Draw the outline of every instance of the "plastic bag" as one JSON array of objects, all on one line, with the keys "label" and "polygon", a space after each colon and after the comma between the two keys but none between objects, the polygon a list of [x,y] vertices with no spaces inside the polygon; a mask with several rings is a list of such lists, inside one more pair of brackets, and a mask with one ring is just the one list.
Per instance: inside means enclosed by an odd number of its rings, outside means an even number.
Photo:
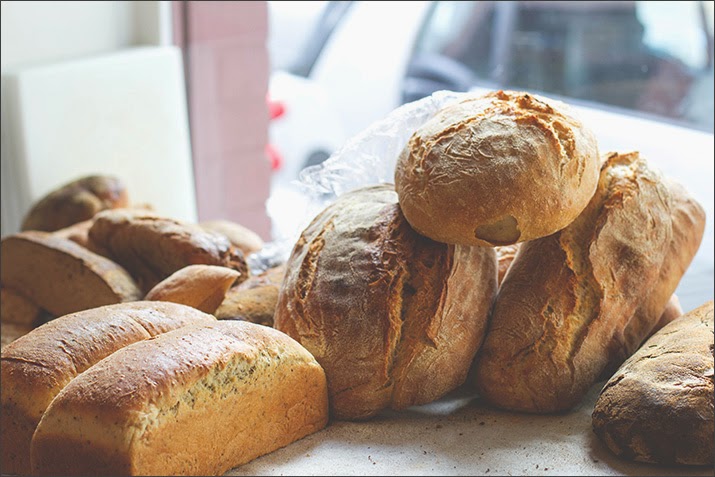
[{"label": "plastic bag", "polygon": [[[248,263],[252,273],[258,273],[286,261],[301,232],[307,227],[312,219],[339,196],[354,189],[381,183],[393,183],[395,166],[399,155],[414,132],[444,107],[454,102],[464,99],[472,94],[447,91],[438,91],[427,97],[398,107],[383,119],[376,122],[349,140],[321,164],[303,169],[296,184],[304,205],[291,220],[293,224],[260,251],[248,257]],[[282,204],[274,202],[269,198],[267,212],[272,221],[277,220]]]}]

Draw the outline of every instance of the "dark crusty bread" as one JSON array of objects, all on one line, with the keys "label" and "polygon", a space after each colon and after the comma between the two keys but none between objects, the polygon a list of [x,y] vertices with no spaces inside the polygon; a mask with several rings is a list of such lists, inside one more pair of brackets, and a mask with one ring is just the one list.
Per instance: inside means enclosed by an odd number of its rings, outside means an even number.
[{"label": "dark crusty bread", "polygon": [[22,225],[22,230],[55,231],[91,218],[98,212],[102,210],[128,206],[128,197],[126,188],[119,178],[105,175],[94,175],[81,178],[66,184],[51,192],[38,201],[25,216]]},{"label": "dark crusty bread", "polygon": [[239,285],[228,290],[224,300],[214,314],[219,319],[230,319],[243,320],[267,326],[273,326],[274,317],[277,304],[279,291],[285,274],[285,264],[268,269],[259,275],[250,277]]},{"label": "dark crusty bread", "polygon": [[327,371],[332,416],[341,419],[365,419],[385,408],[401,409],[437,399],[464,382],[472,359],[483,338],[487,317],[496,289],[496,257],[493,248],[453,246],[433,241],[416,233],[402,216],[392,185],[380,185],[356,190],[344,195],[318,215],[299,238],[286,265],[286,276],[280,291],[274,326],[301,342]]},{"label": "dark crusty bread", "polygon": [[239,272],[230,268],[212,265],[190,265],[180,269],[159,283],[148,292],[144,299],[150,301],[166,301],[191,306],[203,312],[213,314],[223,301],[227,291],[239,276]]},{"label": "dark crusty bread", "polygon": [[310,353],[286,335],[268,327],[237,321],[220,321],[212,324],[193,325],[123,348],[75,378],[55,399],[45,413],[32,440],[32,471],[39,475],[218,475],[323,428],[328,420],[326,375]]},{"label": "dark crusty bread", "polygon": [[522,92],[498,91],[467,99],[444,108],[414,133],[399,157],[395,172],[395,182],[400,204],[406,218],[416,231],[435,240],[447,243],[484,246],[505,245],[544,237],[564,228],[574,220],[587,205],[595,190],[598,179],[599,155],[595,137],[575,116],[566,104]]},{"label": "dark crusty bread", "polygon": [[2,267],[0,271],[0,279],[3,285],[17,290],[42,308],[57,316],[104,305],[137,300],[141,298],[142,294],[134,280],[126,270],[116,263],[85,248],[67,239],[56,237],[52,233],[36,231],[28,231],[4,237],[0,243],[0,253],[2,257]]},{"label": "dark crusty bread", "polygon": [[101,307],[59,317],[37,328],[6,346],[2,351],[0,360],[2,383],[1,406],[2,472],[26,474],[30,472],[30,442],[34,431],[46,408],[58,393],[75,377],[102,359],[128,344],[147,339],[191,323],[213,322],[216,318],[190,307],[171,303],[155,302],[134,302]]},{"label": "dark crusty bread", "polygon": [[[487,336],[476,361],[476,382],[481,395],[496,406],[508,409],[543,413],[569,409],[576,404],[609,367],[617,366],[653,331],[684,270],[696,252],[703,234],[704,213],[696,201],[678,196],[685,193],[682,189],[671,189],[638,153],[609,155],[603,165],[597,192],[582,214],[564,230],[545,238],[523,243],[502,284],[495,302]],[[681,207],[686,207],[689,213],[681,213]]]},{"label": "dark crusty bread", "polygon": [[207,231],[195,224],[186,223],[146,211],[125,209],[104,211],[96,215],[88,236],[92,241],[109,252],[115,261],[125,267],[137,280],[146,293],[159,282],[183,267],[196,264],[216,265],[234,269],[240,273],[239,282],[245,280],[248,275],[248,268],[241,251],[231,245],[228,239],[223,235]]},{"label": "dark crusty bread", "polygon": [[199,226],[210,231],[222,234],[228,238],[232,245],[241,250],[245,257],[262,249],[264,245],[263,241],[258,234],[244,226],[228,220],[210,220],[201,222],[200,221]]},{"label": "dark crusty bread", "polygon": [[683,464],[712,466],[715,459],[715,422],[713,372],[714,365],[713,352],[714,344],[713,301],[709,301],[672,322],[657,332],[619,368],[603,388],[593,410],[592,421],[594,431],[612,452],[627,459],[660,464]]}]

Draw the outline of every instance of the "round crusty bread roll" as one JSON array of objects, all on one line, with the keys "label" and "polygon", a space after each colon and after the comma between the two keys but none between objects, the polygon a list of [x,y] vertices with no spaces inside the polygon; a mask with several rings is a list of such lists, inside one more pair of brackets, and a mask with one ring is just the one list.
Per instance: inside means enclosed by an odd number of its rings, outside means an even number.
[{"label": "round crusty bread roll", "polygon": [[332,417],[339,419],[366,419],[385,408],[400,409],[438,399],[464,382],[472,360],[483,339],[489,310],[496,292],[496,256],[493,248],[456,246],[433,241],[416,233],[403,218],[392,184],[359,189],[344,195],[318,215],[299,238],[286,265],[286,273],[276,307],[274,326],[298,341],[314,355],[326,372]]},{"label": "round crusty bread roll", "polygon": [[456,244],[490,246],[513,244],[546,236],[563,229],[581,213],[595,192],[600,163],[596,140],[591,131],[575,118],[566,104],[522,92],[499,91],[462,101],[444,108],[414,133],[398,159],[395,175],[395,184],[402,210],[411,226],[420,233],[437,241]]}]

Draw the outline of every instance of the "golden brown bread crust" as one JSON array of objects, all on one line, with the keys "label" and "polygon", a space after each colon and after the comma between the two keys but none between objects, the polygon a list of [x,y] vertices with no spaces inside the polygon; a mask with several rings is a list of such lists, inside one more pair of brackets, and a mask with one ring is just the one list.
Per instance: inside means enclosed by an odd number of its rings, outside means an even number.
[{"label": "golden brown bread crust", "polygon": [[91,240],[108,251],[116,261],[126,268],[137,280],[146,293],[159,282],[183,267],[195,264],[217,265],[237,270],[240,274],[238,281],[244,281],[248,275],[248,268],[241,251],[232,246],[225,236],[207,231],[195,224],[190,224],[144,211],[136,210],[112,210],[98,213],[88,235]]},{"label": "golden brown bread crust", "polygon": [[93,175],[81,178],[64,185],[46,195],[33,206],[24,219],[22,225],[22,230],[55,231],[85,220],[89,219],[102,210],[128,206],[128,197],[126,188],[120,179],[116,177],[103,175]]},{"label": "golden brown bread crust", "polygon": [[40,475],[217,475],[319,430],[327,424],[328,412],[325,374],[313,357],[297,343],[284,334],[270,328],[245,322],[224,321],[205,325],[192,325],[142,343],[136,343],[118,351],[76,378],[54,400],[42,419],[32,440],[32,470]]},{"label": "golden brown bread crust", "polygon": [[227,291],[239,276],[239,272],[230,268],[210,265],[190,265],[177,271],[159,283],[147,293],[145,300],[152,301],[165,301],[182,304],[193,307],[203,312],[213,314],[223,301]]},{"label": "golden brown bread crust", "polygon": [[219,319],[228,319],[243,320],[272,327],[278,299],[278,295],[285,273],[285,264],[268,269],[261,274],[249,278],[237,286],[232,288],[227,292],[224,300],[214,314]]},{"label": "golden brown bread crust", "polygon": [[567,105],[549,99],[520,92],[498,91],[445,107],[414,133],[399,157],[395,172],[395,183],[401,207],[409,223],[420,233],[435,240],[447,243],[484,246],[505,245],[534,239],[552,234],[570,224],[587,205],[596,188],[600,160],[595,136],[573,114]]},{"label": "golden brown bread crust", "polygon": [[52,400],[68,382],[97,362],[121,348],[137,341],[146,339],[191,323],[216,321],[213,317],[190,307],[171,303],[141,301],[101,307],[63,316],[37,328],[4,348],[0,360],[2,379],[1,409],[2,431],[2,468],[4,472],[27,474],[30,470],[29,454],[31,437],[43,413]]},{"label": "golden brown bread crust", "polygon": [[594,431],[613,453],[628,459],[659,464],[713,465],[715,457],[715,445],[713,439],[715,424],[713,373],[714,362],[713,357],[713,300],[670,323],[655,334],[619,368],[603,388],[593,411],[592,422]]},{"label": "golden brown bread crust", "polygon": [[327,371],[332,416],[341,419],[365,419],[385,408],[401,409],[437,399],[464,382],[471,361],[482,340],[488,312],[496,290],[496,256],[492,248],[451,246],[422,237],[411,228],[400,211],[395,192],[390,184],[356,190],[344,195],[318,215],[299,238],[287,263],[286,276],[280,291],[274,326],[301,342]]},{"label": "golden brown bread crust", "polygon": [[260,236],[246,227],[228,220],[212,220],[200,222],[198,225],[207,230],[225,235],[233,246],[241,250],[244,256],[257,252],[263,248],[264,243]]},{"label": "golden brown bread crust", "polygon": [[57,316],[95,307],[122,302],[139,300],[142,295],[134,280],[125,269],[116,263],[85,248],[69,240],[54,236],[51,232],[27,231],[5,237],[0,243],[0,253],[2,257],[1,280],[4,285],[18,290],[42,308]]},{"label": "golden brown bread crust", "polygon": [[43,313],[41,308],[28,298],[23,295],[19,292],[1,285],[0,290],[0,321],[5,322],[10,322],[31,327],[37,326],[40,319]]},{"label": "golden brown bread crust", "polygon": [[[679,220],[673,208],[677,201],[659,175],[648,168],[646,162],[636,153],[610,155],[603,165],[597,192],[581,216],[564,230],[551,236],[522,244],[496,299],[487,336],[475,363],[477,385],[481,395],[495,405],[504,408],[532,412],[552,412],[568,409],[577,404],[606,368],[629,354],[649,333],[658,321],[668,299],[701,241],[690,238],[702,234],[702,228]],[[646,306],[658,312],[643,313]],[[661,273],[664,268],[668,270],[666,277]],[[670,285],[660,288],[665,280]]]}]

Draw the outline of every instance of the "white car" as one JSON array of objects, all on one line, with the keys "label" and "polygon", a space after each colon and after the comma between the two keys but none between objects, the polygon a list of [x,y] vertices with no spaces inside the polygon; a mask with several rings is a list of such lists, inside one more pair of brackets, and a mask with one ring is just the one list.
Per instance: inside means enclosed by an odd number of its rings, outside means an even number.
[{"label": "white car", "polygon": [[283,166],[275,175],[269,210],[279,237],[291,234],[302,221],[297,208],[303,197],[290,187],[304,167],[323,161],[369,125],[385,117],[398,106],[440,90],[483,91],[504,88],[526,90],[562,100],[572,105],[598,138],[601,150],[638,150],[666,174],[683,183],[706,209],[708,220],[702,246],[677,291],[685,308],[692,308],[713,296],[713,93],[712,2],[329,2],[301,58],[289,71],[274,71],[269,86],[270,98],[281,103],[285,113],[271,122],[270,140],[283,157]]}]

